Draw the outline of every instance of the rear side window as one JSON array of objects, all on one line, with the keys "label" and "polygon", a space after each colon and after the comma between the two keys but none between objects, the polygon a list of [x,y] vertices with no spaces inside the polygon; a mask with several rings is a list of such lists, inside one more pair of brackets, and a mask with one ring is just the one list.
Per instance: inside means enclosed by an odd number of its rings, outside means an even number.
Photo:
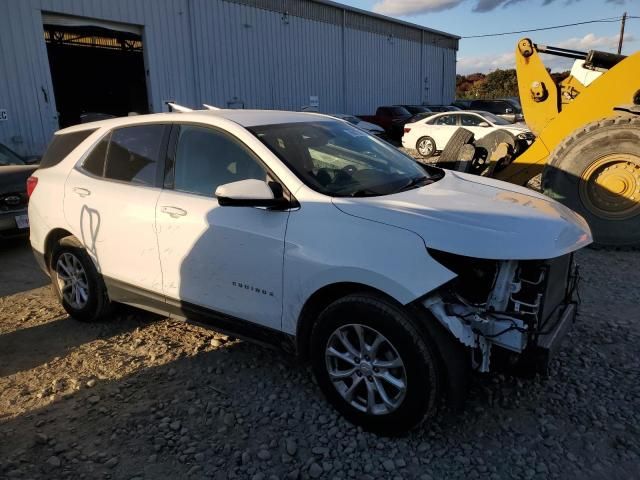
[{"label": "rear side window", "polygon": [[166,125],[140,125],[136,126],[120,128],[112,132],[107,152],[105,169],[104,174],[105,178],[143,185],[152,186],[156,184],[158,162],[162,152],[166,129]]},{"label": "rear side window", "polygon": [[54,135],[54,136],[40,162],[39,169],[49,168],[58,164],[78,146],[83,141],[97,129],[90,129],[71,133]]}]

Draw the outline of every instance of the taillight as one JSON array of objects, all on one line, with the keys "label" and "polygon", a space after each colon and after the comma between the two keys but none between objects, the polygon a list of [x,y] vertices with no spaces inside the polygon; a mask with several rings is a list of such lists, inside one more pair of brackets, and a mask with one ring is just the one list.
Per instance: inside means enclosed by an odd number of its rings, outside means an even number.
[{"label": "taillight", "polygon": [[27,195],[29,198],[32,194],[36,187],[38,182],[38,178],[33,176],[29,176],[26,183],[27,191]]},{"label": "taillight", "polygon": [[411,128],[405,127],[404,129],[404,133],[409,133],[411,130]]}]

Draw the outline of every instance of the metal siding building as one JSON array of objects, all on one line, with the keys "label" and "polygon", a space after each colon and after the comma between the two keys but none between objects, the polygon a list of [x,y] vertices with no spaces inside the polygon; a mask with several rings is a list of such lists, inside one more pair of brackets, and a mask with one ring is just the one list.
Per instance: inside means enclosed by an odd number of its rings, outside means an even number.
[{"label": "metal siding building", "polygon": [[[22,154],[40,154],[54,131],[60,128],[57,100],[43,27],[46,19],[54,15],[80,22],[139,32],[142,42],[148,111],[163,111],[167,99],[191,106],[207,103],[222,107],[300,110],[318,97],[319,111],[356,114],[372,113],[378,105],[406,103],[448,103],[455,98],[455,67],[458,37],[372,14],[324,0],[0,0],[0,112],[6,111],[6,120],[0,119],[0,141]],[[82,76],[82,64],[74,74]]]}]

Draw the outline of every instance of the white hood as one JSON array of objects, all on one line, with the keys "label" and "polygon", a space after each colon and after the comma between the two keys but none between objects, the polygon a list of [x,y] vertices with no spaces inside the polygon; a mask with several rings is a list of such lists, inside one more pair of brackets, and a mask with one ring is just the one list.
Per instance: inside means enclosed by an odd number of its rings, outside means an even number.
[{"label": "white hood", "polygon": [[333,202],[337,208],[348,214],[410,230],[421,236],[428,247],[452,253],[476,258],[521,260],[554,258],[576,250],[591,243],[592,239],[588,225],[582,217],[560,204],[534,191],[499,181],[455,172],[447,171],[444,178],[431,185],[387,196],[356,198],[334,198]]}]

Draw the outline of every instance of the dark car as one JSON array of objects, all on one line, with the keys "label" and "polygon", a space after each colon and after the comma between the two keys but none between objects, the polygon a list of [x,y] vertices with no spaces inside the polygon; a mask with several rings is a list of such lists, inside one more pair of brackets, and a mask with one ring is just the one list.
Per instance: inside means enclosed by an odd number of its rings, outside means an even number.
[{"label": "dark car", "polygon": [[432,112],[432,111],[429,107],[422,105],[395,105],[401,107],[402,107],[407,110],[407,111],[413,115],[414,115],[421,113],[425,113]]},{"label": "dark car", "polygon": [[455,101],[451,103],[451,107],[452,106],[456,107],[462,110],[466,110],[470,109],[471,100],[457,99]]},{"label": "dark car", "polygon": [[426,109],[427,108],[432,112],[440,112],[455,111],[459,111],[462,109],[458,107],[453,105],[426,105]]},{"label": "dark car", "polygon": [[397,106],[381,106],[377,108],[375,115],[358,115],[359,118],[365,121],[381,126],[389,137],[395,140],[399,140],[402,136],[403,129],[405,124],[412,115],[405,107],[395,105]]},{"label": "dark car", "polygon": [[483,100],[473,100],[470,105],[470,109],[477,110],[487,111],[504,119],[512,123],[523,121],[524,117],[523,116],[521,107],[511,100],[507,99],[487,99]]},{"label": "dark car", "polygon": [[28,199],[26,183],[28,178],[37,169],[37,165],[30,165],[36,158],[25,159],[4,145],[0,143],[0,238],[4,238],[24,234],[28,231],[29,224],[27,212]]},{"label": "dark car", "polygon": [[423,112],[412,116],[406,123],[406,124],[411,123],[413,123],[433,115],[438,112]]}]

